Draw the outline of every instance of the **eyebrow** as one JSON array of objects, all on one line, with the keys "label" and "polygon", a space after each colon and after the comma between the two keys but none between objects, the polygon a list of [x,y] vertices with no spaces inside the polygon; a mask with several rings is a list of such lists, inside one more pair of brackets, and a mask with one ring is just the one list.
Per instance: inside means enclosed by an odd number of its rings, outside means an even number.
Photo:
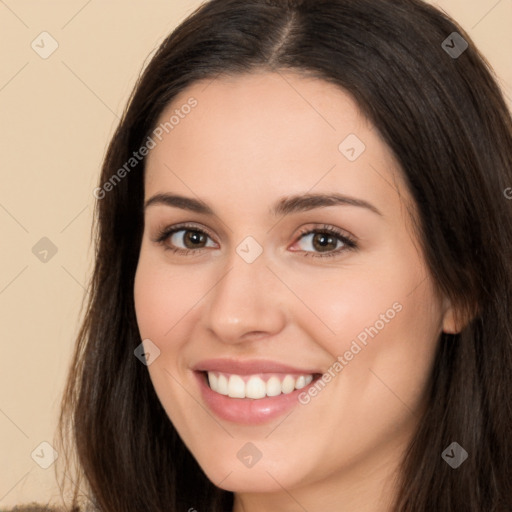
[{"label": "eyebrow", "polygon": [[[349,206],[353,206],[367,209],[378,215],[383,216],[379,209],[365,200],[341,194],[332,193],[334,194],[306,194],[290,196],[282,198],[274,204],[270,211],[271,214],[275,216],[307,211],[319,208],[342,205]],[[175,194],[162,193],[158,193],[146,201],[144,206],[144,210],[153,205],[159,204],[182,209],[206,215],[215,215],[214,211],[205,203],[200,200]]]}]

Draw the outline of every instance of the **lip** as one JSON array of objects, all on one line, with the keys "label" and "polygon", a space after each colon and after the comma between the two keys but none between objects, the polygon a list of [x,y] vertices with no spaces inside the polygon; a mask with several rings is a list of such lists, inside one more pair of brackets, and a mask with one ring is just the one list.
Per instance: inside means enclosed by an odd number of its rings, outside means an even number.
[{"label": "lip", "polygon": [[294,367],[269,360],[238,360],[221,358],[223,359],[212,359],[204,360],[192,367],[193,370],[200,372],[214,371],[239,375],[248,375],[264,373],[281,373],[295,375],[312,375],[322,373],[322,369],[300,368]]},{"label": "lip", "polygon": [[[299,404],[298,397],[300,393],[307,392],[308,388],[316,383],[321,374],[318,370],[301,369],[266,360],[240,361],[225,359],[212,359],[203,361],[193,367],[204,403],[215,415],[221,419],[241,425],[257,425],[269,422],[283,415]],[[274,373],[297,375],[314,375],[311,383],[301,389],[297,389],[290,393],[258,399],[242,398],[232,398],[215,392],[208,386],[206,371],[215,371],[240,375]]]}]

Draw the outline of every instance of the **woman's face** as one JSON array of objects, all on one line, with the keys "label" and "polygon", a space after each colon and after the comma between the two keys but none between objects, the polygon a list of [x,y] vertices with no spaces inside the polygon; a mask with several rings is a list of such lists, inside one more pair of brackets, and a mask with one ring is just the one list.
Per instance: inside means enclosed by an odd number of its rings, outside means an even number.
[{"label": "woman's face", "polygon": [[[393,469],[419,419],[425,390],[440,332],[454,329],[449,303],[436,293],[410,222],[415,209],[391,152],[346,93],[330,84],[291,73],[259,73],[196,83],[181,93],[163,113],[158,124],[168,122],[153,138],[145,169],[145,202],[159,194],[170,196],[165,200],[155,200],[145,207],[145,226],[134,288],[137,323],[149,358],[148,370],[155,390],[172,423],[209,478],[220,487],[239,492],[278,492],[332,485]],[[155,239],[167,229],[175,229],[160,244]],[[207,384],[208,371],[213,389]]]}]

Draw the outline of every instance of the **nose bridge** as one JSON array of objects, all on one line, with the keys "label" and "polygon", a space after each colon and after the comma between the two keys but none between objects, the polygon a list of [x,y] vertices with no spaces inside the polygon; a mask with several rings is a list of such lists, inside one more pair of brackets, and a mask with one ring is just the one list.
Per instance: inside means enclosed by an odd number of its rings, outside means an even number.
[{"label": "nose bridge", "polygon": [[267,260],[264,253],[256,254],[254,243],[250,240],[246,240],[239,245],[226,261],[220,279],[211,291],[209,298],[208,310],[205,315],[207,325],[222,340],[226,342],[234,342],[241,341],[248,334],[260,333],[274,334],[283,328],[285,320],[285,313],[282,308],[282,304],[279,299],[279,294],[272,282],[275,278],[266,266]]}]

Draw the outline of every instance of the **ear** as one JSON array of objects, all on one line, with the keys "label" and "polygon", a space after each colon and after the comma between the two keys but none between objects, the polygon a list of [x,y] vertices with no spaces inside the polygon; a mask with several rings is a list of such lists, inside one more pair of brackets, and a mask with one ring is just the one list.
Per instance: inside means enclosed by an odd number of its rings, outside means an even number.
[{"label": "ear", "polygon": [[447,297],[443,297],[443,308],[442,331],[448,334],[458,334],[465,328],[473,316],[454,307],[451,301]]},{"label": "ear", "polygon": [[456,334],[460,332],[459,326],[455,317],[455,312],[453,307],[450,304],[446,309],[443,316],[442,325],[442,332],[449,334]]}]

